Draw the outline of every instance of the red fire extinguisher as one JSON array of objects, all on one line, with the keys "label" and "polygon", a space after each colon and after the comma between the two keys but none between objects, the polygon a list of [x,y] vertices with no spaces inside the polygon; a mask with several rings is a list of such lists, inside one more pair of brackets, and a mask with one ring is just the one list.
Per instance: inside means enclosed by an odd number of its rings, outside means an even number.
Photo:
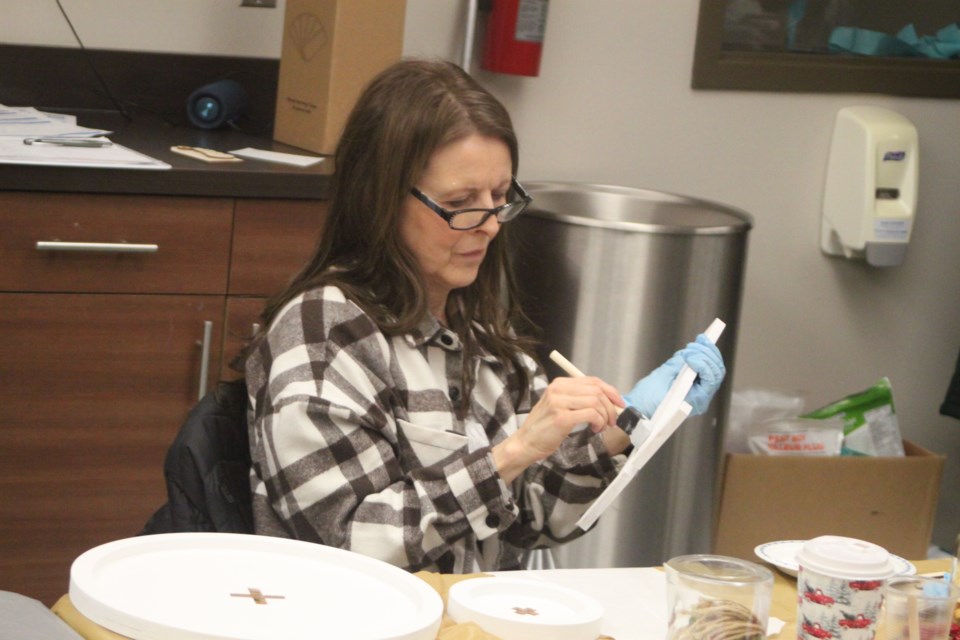
[{"label": "red fire extinguisher", "polygon": [[482,67],[488,70],[503,73],[528,76],[538,76],[545,29],[548,0],[493,0],[492,9],[488,18],[486,36],[482,62]]}]

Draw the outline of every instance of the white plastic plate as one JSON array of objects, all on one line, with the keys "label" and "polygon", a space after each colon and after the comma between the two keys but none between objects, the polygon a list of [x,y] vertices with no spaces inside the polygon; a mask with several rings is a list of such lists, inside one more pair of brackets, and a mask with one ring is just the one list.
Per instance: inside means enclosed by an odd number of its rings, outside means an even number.
[{"label": "white plastic plate", "polygon": [[[754,552],[760,559],[773,565],[787,575],[796,577],[799,570],[797,555],[806,540],[783,540],[764,543],[755,547]],[[901,557],[891,554],[890,558],[894,566],[895,575],[914,575],[917,571],[913,564]]]},{"label": "white plastic plate", "polygon": [[604,611],[599,602],[575,590],[536,580],[504,577],[468,579],[454,584],[448,592],[447,612],[458,623],[473,621],[486,631],[506,640],[597,640]]},{"label": "white plastic plate", "polygon": [[103,627],[136,640],[288,640],[327,638],[345,638],[371,640],[434,640],[444,611],[442,600],[428,584],[404,570],[366,556],[317,544],[264,536],[211,533],[173,533],[125,539],[98,546],[80,555],[72,564],[69,596],[80,613]]}]

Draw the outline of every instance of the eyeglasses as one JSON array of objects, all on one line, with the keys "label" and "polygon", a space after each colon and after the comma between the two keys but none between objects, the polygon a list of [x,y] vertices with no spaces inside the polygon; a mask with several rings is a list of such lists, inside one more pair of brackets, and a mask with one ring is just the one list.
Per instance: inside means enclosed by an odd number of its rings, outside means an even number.
[{"label": "eyeglasses", "polygon": [[517,217],[523,212],[532,200],[532,199],[512,176],[511,181],[511,188],[520,199],[490,209],[482,208],[469,208],[450,211],[442,207],[431,198],[415,187],[411,189],[411,194],[445,220],[452,229],[459,230],[469,230],[483,225],[492,216],[496,216],[499,223],[504,223]]}]

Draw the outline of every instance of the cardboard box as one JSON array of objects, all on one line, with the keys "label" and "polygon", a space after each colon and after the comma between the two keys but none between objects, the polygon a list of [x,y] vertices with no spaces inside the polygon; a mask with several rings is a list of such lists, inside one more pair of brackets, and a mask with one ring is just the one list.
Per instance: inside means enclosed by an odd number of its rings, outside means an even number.
[{"label": "cardboard box", "polygon": [[366,84],[379,72],[401,58],[406,4],[405,0],[286,0],[274,130],[274,140],[322,154],[332,154],[350,111]]},{"label": "cardboard box", "polygon": [[906,457],[811,457],[728,454],[724,466],[714,536],[713,552],[755,561],[754,547],[770,541],[806,539],[827,534],[849,536],[873,542],[902,557],[914,560],[927,558],[945,458],[904,440]]}]

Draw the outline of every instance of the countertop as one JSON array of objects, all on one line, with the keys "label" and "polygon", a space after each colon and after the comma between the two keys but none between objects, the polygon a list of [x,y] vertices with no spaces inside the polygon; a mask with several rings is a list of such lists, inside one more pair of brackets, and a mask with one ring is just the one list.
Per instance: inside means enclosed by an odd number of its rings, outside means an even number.
[{"label": "countertop", "polygon": [[171,170],[105,169],[0,164],[0,190],[194,196],[311,199],[326,199],[333,166],[331,157],[311,167],[301,168],[289,165],[250,160],[237,163],[207,163],[170,152],[171,145],[186,145],[226,151],[248,147],[312,156],[317,154],[273,141],[269,136],[260,136],[229,129],[203,130],[184,125],[174,125],[152,116],[135,116],[130,121],[117,112],[95,111],[73,112],[79,125],[113,131],[109,138],[115,142],[170,164]]}]

